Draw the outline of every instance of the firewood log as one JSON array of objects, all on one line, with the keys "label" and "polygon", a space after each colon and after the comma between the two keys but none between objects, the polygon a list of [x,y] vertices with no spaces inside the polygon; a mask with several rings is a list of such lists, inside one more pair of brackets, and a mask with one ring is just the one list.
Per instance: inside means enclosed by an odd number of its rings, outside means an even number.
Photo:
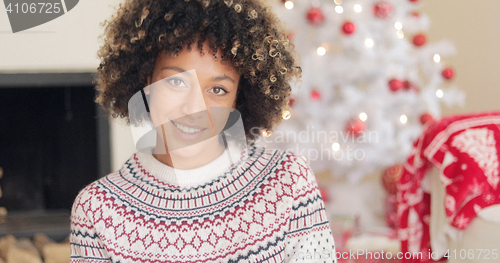
[{"label": "firewood log", "polygon": [[7,257],[8,252],[12,246],[16,241],[16,238],[13,236],[11,234],[0,239],[0,258],[4,259],[4,261]]},{"label": "firewood log", "polygon": [[66,243],[60,243],[58,244],[48,244],[44,247],[43,251],[45,262],[46,263],[69,263],[71,254],[70,249],[70,244]]},{"label": "firewood log", "polygon": [[12,245],[7,254],[7,259],[6,257],[8,263],[43,263],[42,259],[40,254],[32,242],[28,239],[20,239]]},{"label": "firewood log", "polygon": [[33,242],[35,246],[39,252],[42,256],[43,257],[45,257],[43,253],[43,250],[44,246],[49,244],[56,243],[55,241],[49,238],[49,237],[42,233],[36,233],[33,238]]}]

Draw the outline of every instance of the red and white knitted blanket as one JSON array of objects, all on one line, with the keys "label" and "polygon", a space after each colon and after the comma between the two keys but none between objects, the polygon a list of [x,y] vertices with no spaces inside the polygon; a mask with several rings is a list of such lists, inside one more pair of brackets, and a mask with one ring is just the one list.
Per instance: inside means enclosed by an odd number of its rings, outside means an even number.
[{"label": "red and white knitted blanket", "polygon": [[405,259],[404,262],[429,262],[430,240],[429,230],[430,212],[430,194],[422,190],[422,182],[428,170],[434,166],[442,171],[441,182],[444,186],[446,194],[444,206],[449,224],[458,229],[465,229],[478,212],[482,209],[495,204],[500,204],[500,171],[499,164],[500,142],[500,112],[491,112],[478,114],[448,117],[438,121],[430,122],[420,137],[416,140],[412,151],[404,166],[403,173],[399,179],[397,196],[398,204],[398,235],[402,243],[402,252],[421,252],[422,258]]}]

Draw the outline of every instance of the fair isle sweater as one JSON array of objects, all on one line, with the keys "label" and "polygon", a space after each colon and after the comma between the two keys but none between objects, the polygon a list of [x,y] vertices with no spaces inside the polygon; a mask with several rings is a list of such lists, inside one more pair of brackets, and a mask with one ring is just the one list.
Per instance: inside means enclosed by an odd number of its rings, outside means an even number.
[{"label": "fair isle sweater", "polygon": [[223,167],[223,155],[207,165],[191,170],[182,175],[175,173],[174,169],[156,160],[153,155],[138,152],[133,155],[119,171],[102,178],[84,188],[74,202],[71,219],[71,263],[94,262],[191,263],[198,262],[336,262],[334,242],[318,187],[314,175],[304,160],[291,152],[253,147],[248,149],[248,157],[231,167]]}]

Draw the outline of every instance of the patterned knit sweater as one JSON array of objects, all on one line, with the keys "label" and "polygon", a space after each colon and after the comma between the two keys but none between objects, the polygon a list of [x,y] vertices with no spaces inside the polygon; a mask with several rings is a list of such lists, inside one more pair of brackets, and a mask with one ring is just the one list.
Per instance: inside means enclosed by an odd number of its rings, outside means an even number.
[{"label": "patterned knit sweater", "polygon": [[[221,157],[205,166],[191,170],[182,176],[172,174],[174,169],[161,163],[150,154],[136,152],[118,172],[106,176],[84,188],[74,202],[71,219],[71,263],[90,262],[218,262],[336,262],[333,238],[314,175],[302,158],[290,152],[254,147],[249,149],[247,158],[221,173]],[[192,184],[202,178],[210,178],[201,184]]]}]

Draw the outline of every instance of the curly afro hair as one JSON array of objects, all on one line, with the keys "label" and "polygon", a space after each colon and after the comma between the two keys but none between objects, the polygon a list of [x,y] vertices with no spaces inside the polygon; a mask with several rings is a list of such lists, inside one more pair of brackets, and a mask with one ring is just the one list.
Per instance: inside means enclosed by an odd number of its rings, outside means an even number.
[{"label": "curly afro hair", "polygon": [[236,104],[236,109],[241,113],[247,139],[250,143],[260,135],[252,132],[252,128],[271,130],[273,126],[282,121],[282,111],[288,107],[291,90],[290,81],[301,79],[301,69],[293,58],[294,47],[287,38],[276,15],[258,0],[126,0],[118,9],[116,14],[109,20],[104,21],[105,31],[103,36],[104,42],[98,53],[101,62],[97,70],[95,81],[97,85],[98,95],[96,102],[115,118],[126,118],[129,124],[128,100],[137,92],[146,86],[148,76],[153,73],[155,61],[161,51],[174,57],[185,48],[190,51],[195,43],[203,56],[203,43],[208,39],[212,56],[222,51],[222,61],[229,61],[241,76]]}]

